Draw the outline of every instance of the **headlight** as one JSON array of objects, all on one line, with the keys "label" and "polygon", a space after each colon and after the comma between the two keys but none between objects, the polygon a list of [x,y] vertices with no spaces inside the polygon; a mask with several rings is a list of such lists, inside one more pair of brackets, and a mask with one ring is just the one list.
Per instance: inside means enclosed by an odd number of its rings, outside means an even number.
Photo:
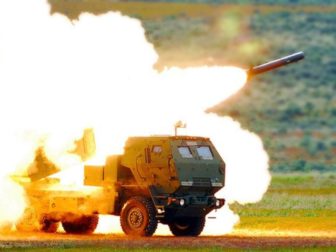
[{"label": "headlight", "polygon": [[185,204],[185,198],[184,200],[183,198],[179,200],[179,202],[180,206],[184,206]]},{"label": "headlight", "polygon": [[222,207],[225,203],[225,199],[216,199],[215,204],[216,207],[218,208]]}]

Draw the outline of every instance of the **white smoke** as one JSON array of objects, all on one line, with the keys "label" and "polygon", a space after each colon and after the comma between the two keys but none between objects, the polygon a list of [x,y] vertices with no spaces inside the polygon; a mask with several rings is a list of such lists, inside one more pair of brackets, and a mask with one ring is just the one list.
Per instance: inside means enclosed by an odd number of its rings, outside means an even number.
[{"label": "white smoke", "polygon": [[[227,164],[226,187],[219,195],[223,195],[229,202],[245,203],[258,201],[267,189],[270,178],[268,170],[268,157],[258,136],[242,129],[238,123],[227,117],[223,118],[202,112],[241,89],[246,81],[246,75],[243,70],[231,67],[204,67],[184,69],[167,69],[160,73],[153,69],[158,56],[152,45],[146,39],[140,21],[124,16],[117,12],[96,16],[87,13],[83,14],[75,21],[70,21],[64,16],[57,14],[50,16],[48,4],[43,0],[0,0],[0,108],[2,120],[0,131],[4,137],[0,143],[1,156],[0,161],[1,169],[0,178],[9,181],[7,177],[15,171],[24,169],[32,162],[36,148],[43,143],[48,156],[60,167],[65,168],[79,162],[78,158],[68,153],[74,146],[72,142],[80,137],[83,129],[89,126],[94,128],[96,132],[98,152],[102,161],[107,154],[121,152],[124,140],[131,135],[172,134],[173,124],[178,120],[184,120],[189,125],[184,134],[194,134],[211,137]],[[238,219],[227,207],[217,212],[220,229],[210,224],[205,230],[207,234],[222,234],[228,232]],[[12,196],[20,202],[17,213],[11,219],[17,218],[22,213],[24,206],[24,194],[21,188],[12,182],[7,182],[18,191]],[[0,194],[0,222],[8,218],[7,198]],[[5,189],[1,182],[0,189]]]}]

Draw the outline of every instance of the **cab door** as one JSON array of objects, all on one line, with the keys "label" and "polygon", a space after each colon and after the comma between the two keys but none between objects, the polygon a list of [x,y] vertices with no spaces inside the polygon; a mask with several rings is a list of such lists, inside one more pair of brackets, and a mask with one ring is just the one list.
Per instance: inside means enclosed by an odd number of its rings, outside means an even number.
[{"label": "cab door", "polygon": [[156,185],[164,186],[169,184],[169,180],[171,176],[169,167],[172,159],[171,160],[171,155],[167,141],[161,140],[163,141],[157,140],[159,141],[154,141],[151,143],[150,150],[150,156],[149,171],[153,179],[153,184]]}]

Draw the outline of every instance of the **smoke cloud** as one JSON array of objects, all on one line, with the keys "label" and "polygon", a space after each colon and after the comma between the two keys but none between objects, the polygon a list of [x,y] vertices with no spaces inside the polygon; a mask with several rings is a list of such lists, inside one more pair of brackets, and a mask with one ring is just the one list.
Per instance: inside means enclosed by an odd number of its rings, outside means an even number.
[{"label": "smoke cloud", "polygon": [[[43,0],[0,0],[0,108],[1,114],[0,137],[0,149],[2,154],[0,158],[0,191],[11,191],[11,196],[0,194],[0,223],[13,222],[21,215],[25,207],[25,194],[23,189],[9,178],[13,174],[23,174],[29,165],[33,162],[36,149],[43,145],[47,155],[59,168],[66,169],[80,165],[79,157],[69,153],[74,147],[74,141],[80,138],[84,128],[93,127],[97,138],[97,160],[103,162],[106,155],[121,152],[124,142],[129,135],[172,134],[175,121],[182,120],[189,126],[181,133],[193,134],[210,137],[227,163],[226,187],[219,194],[231,202],[249,203],[259,201],[267,189],[270,179],[268,168],[268,157],[258,136],[241,128],[239,123],[228,117],[220,117],[202,112],[207,108],[212,106],[240,90],[246,82],[246,72],[236,67],[201,67],[184,69],[172,68],[159,73],[153,68],[158,56],[153,46],[146,39],[144,30],[139,20],[113,12],[98,16],[85,13],[80,16],[78,20],[71,21],[59,14],[49,15],[49,5]],[[230,231],[239,218],[226,207],[216,213],[217,218],[216,225],[209,223],[204,234],[223,234]],[[12,212],[13,207],[7,207],[15,201],[16,213]]]}]

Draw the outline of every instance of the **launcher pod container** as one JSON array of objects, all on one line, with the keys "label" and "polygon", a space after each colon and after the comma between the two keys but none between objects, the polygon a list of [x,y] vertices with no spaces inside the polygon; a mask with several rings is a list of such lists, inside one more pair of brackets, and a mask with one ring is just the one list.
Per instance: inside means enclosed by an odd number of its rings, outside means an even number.
[{"label": "launcher pod container", "polygon": [[[159,222],[168,225],[172,233],[176,236],[198,236],[203,230],[207,214],[213,210],[221,208],[226,201],[213,195],[224,186],[225,172],[225,164],[209,138],[184,136],[154,136],[152,137],[130,137],[127,141],[124,148],[124,154],[107,157],[105,165],[101,166],[88,165],[84,167],[84,184],[88,189],[74,191],[68,190],[57,190],[55,186],[56,182],[49,178],[42,178],[35,174],[33,178],[40,178],[25,185],[31,203],[24,218],[17,225],[18,229],[27,230],[27,226],[33,226],[37,230],[43,230],[49,232],[55,232],[60,222],[67,233],[92,233],[97,226],[99,214],[107,214],[120,216],[120,222],[122,229],[127,235],[140,236],[153,236]],[[50,175],[50,167],[47,174]]]}]

